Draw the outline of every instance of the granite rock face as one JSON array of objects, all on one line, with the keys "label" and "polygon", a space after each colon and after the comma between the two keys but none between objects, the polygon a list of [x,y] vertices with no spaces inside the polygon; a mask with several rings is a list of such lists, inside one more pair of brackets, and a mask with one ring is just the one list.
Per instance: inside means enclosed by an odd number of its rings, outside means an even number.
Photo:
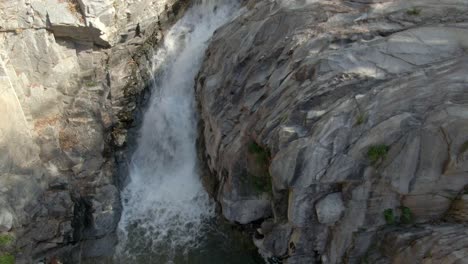
[{"label": "granite rock face", "polygon": [[342,198],[340,193],[332,193],[317,202],[315,206],[318,219],[319,222],[323,224],[332,224],[339,220],[341,216],[345,209],[343,203]]},{"label": "granite rock face", "polygon": [[[216,31],[198,77],[196,90],[202,119],[201,135],[206,143],[204,157],[217,187],[214,194],[220,202],[224,216],[231,221],[240,223],[264,221],[275,224],[255,242],[264,256],[290,263],[367,263],[413,263],[466,263],[467,238],[465,189],[468,181],[468,2],[460,0],[426,1],[295,1],[248,1],[245,13]],[[392,241],[385,245],[374,247],[383,235]]]},{"label": "granite rock face", "polygon": [[[255,242],[263,256],[287,263],[465,263],[467,258],[468,112],[468,2],[464,0],[361,0],[357,1],[271,0],[245,1],[246,13],[216,31],[197,81],[197,94],[202,122],[201,141],[206,143],[203,155],[211,174],[211,190],[220,203],[225,218],[241,224],[261,223]],[[67,263],[112,263],[112,253],[120,210],[119,188],[124,182],[127,147],[132,144],[129,129],[136,126],[150,76],[152,51],[164,37],[164,30],[179,17],[189,1],[175,0],[5,0],[0,3],[0,159],[0,235],[13,237],[12,245],[0,251],[16,252],[16,263],[60,262]]]},{"label": "granite rock face", "polygon": [[[393,230],[382,235],[374,247],[362,258],[369,263],[400,263],[404,264],[415,263],[466,263],[466,257],[468,253],[468,241],[465,237],[468,235],[466,226],[454,224],[453,225],[442,224],[438,225],[425,225],[417,227]],[[448,245],[444,244],[451,243]]]},{"label": "granite rock face", "polygon": [[[182,14],[187,1],[56,0],[6,1],[0,3],[0,164],[0,235],[13,237],[12,247],[7,249],[16,254],[16,263],[36,263],[40,261],[55,263],[112,263],[113,246],[116,242],[114,232],[119,221],[120,209],[119,187],[122,181],[119,176],[124,169],[119,163],[126,155],[126,130],[135,125],[132,118],[142,103],[136,99],[141,97],[149,83],[152,51],[163,37],[164,30]],[[0,255],[4,254],[4,248],[0,248]]]}]

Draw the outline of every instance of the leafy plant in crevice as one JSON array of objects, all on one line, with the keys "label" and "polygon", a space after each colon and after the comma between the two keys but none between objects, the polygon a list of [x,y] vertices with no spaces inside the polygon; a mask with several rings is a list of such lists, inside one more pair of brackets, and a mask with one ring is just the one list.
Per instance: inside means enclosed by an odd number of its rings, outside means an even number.
[{"label": "leafy plant in crevice", "polygon": [[269,172],[269,167],[270,163],[271,155],[270,151],[266,148],[261,146],[253,141],[248,144],[248,151],[251,156],[255,161],[256,166],[255,175],[251,174],[247,175],[249,185],[258,193],[267,193],[271,192],[272,186],[271,180],[271,176]]},{"label": "leafy plant in crevice", "polygon": [[389,209],[391,208],[384,210],[384,216],[385,220],[388,225],[394,225],[396,223],[396,219],[393,212],[393,209]]},{"label": "leafy plant in crevice", "polygon": [[15,262],[15,258],[12,254],[8,253],[7,253],[0,255],[0,264],[14,264]]},{"label": "leafy plant in crevice", "polygon": [[0,236],[0,246],[8,246],[12,244],[10,243],[12,243],[14,239],[13,236],[12,236],[8,234],[3,234],[1,235]]},{"label": "leafy plant in crevice", "polygon": [[412,213],[410,209],[410,208],[403,206],[399,209],[401,209],[401,213],[400,222],[403,224],[411,224],[413,221]]},{"label": "leafy plant in crevice", "polygon": [[370,161],[372,165],[373,165],[380,161],[384,160],[390,148],[386,145],[383,144],[379,145],[375,145],[370,147],[367,153],[368,158]]},{"label": "leafy plant in crevice", "polygon": [[272,189],[272,187],[271,178],[269,174],[267,175],[260,176],[250,175],[250,178],[249,176],[251,186],[255,189],[256,192],[261,193],[270,193]]},{"label": "leafy plant in crevice", "polygon": [[240,181],[244,184],[248,186],[257,194],[267,193],[271,193],[272,189],[272,185],[271,178],[269,174],[257,175],[247,172],[246,172],[240,177]]},{"label": "leafy plant in crevice", "polygon": [[412,8],[406,11],[407,14],[413,16],[417,16],[421,14],[421,10],[415,7]]},{"label": "leafy plant in crevice", "polygon": [[356,116],[356,120],[355,125],[358,126],[364,123],[366,119],[366,115],[363,113],[359,113],[357,117]]},{"label": "leafy plant in crevice", "polygon": [[[72,14],[77,17],[80,22],[83,23],[85,22],[83,10],[81,8],[80,3],[76,0],[67,0],[67,7],[71,14]],[[63,2],[62,0],[61,2]]]},{"label": "leafy plant in crevice", "polygon": [[401,206],[400,209],[400,217],[395,216],[394,213],[393,209],[389,208],[384,210],[383,214],[385,221],[387,225],[403,224],[405,225],[412,224],[413,222],[413,215],[409,207]]},{"label": "leafy plant in crevice", "polygon": [[357,97],[353,97],[355,104],[356,104],[357,112],[356,120],[355,121],[354,126],[358,126],[362,124],[366,121],[367,118],[366,113],[362,108],[360,104],[356,98]]},{"label": "leafy plant in crevice", "polygon": [[264,166],[268,166],[268,165],[271,155],[270,151],[267,149],[262,147],[255,142],[251,141],[253,142],[249,143],[248,149],[249,153],[250,153],[256,156],[256,162],[260,165]]},{"label": "leafy plant in crevice", "polygon": [[88,87],[93,87],[98,85],[98,83],[96,81],[92,80],[85,80],[84,83],[85,86]]}]

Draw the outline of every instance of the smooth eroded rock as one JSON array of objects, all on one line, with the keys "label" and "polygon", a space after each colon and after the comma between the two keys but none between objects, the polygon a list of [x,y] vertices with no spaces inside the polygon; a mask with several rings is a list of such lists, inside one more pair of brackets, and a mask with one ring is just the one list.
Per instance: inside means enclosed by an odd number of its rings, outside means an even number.
[{"label": "smooth eroded rock", "polygon": [[333,224],[340,219],[345,209],[346,209],[343,203],[342,197],[342,193],[332,193],[320,200],[316,203],[315,207],[319,222],[325,224]]},{"label": "smooth eroded rock", "polygon": [[13,223],[14,219],[12,214],[7,210],[3,208],[0,211],[0,232],[7,232],[11,230],[13,226]]}]

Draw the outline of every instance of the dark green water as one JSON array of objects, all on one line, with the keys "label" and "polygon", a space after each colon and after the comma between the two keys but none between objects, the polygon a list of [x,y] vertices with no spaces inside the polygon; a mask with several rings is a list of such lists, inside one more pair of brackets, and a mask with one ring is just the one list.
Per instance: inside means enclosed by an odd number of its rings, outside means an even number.
[{"label": "dark green water", "polygon": [[160,264],[250,264],[263,263],[250,237],[243,234],[217,217],[215,203],[204,190],[199,175],[196,145],[197,131],[197,119],[194,89],[196,76],[203,60],[204,54],[213,33],[219,27],[233,18],[240,7],[237,0],[198,0],[165,35],[164,45],[158,49],[153,58],[155,76],[152,95],[138,134],[137,145],[129,166],[129,182],[121,193],[123,210],[119,225],[119,242],[115,263]]},{"label": "dark green water", "polygon": [[[198,246],[185,248],[168,246],[167,248],[163,243],[159,246],[154,245],[144,235],[147,230],[136,227],[130,233],[129,239],[126,250],[126,254],[120,255],[117,259],[118,263],[158,264],[163,264],[167,263],[176,264],[264,264],[265,262],[259,254],[257,249],[253,244],[251,236],[240,230],[237,226],[231,225],[218,218],[208,223],[203,231],[205,234],[198,242]],[[167,245],[172,244],[169,237]]]}]

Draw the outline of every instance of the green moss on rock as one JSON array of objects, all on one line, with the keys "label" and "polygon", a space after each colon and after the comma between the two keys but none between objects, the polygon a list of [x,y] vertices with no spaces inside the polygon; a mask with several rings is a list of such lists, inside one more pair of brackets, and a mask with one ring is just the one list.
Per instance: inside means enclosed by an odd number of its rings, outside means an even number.
[{"label": "green moss on rock", "polygon": [[250,167],[249,172],[246,176],[247,182],[257,193],[270,193],[272,189],[271,177],[269,172],[269,168],[271,157],[271,153],[267,148],[263,147],[253,141],[249,143],[248,148],[250,159],[254,160],[255,165]]},{"label": "green moss on rock", "polygon": [[410,208],[403,206],[401,208],[401,215],[400,220],[402,224],[411,224],[413,221],[412,213],[410,209]]},{"label": "green moss on rock", "polygon": [[14,240],[13,236],[12,236],[8,234],[3,234],[1,235],[0,236],[0,246],[7,246],[11,245]]},{"label": "green moss on rock", "polygon": [[372,164],[376,164],[378,162],[384,160],[389,150],[389,146],[381,144],[382,145],[378,145],[372,146],[370,147],[367,153],[368,158]]},{"label": "green moss on rock", "polygon": [[408,12],[405,12],[409,15],[413,16],[417,16],[421,14],[421,10],[417,8],[414,7],[412,8],[406,11]]},{"label": "green moss on rock", "polygon": [[251,142],[248,147],[249,153],[250,153],[256,156],[256,160],[259,165],[268,165],[270,158],[271,155],[269,150],[265,148],[262,147],[255,142]]},{"label": "green moss on rock", "polygon": [[394,225],[396,223],[394,213],[393,214],[393,209],[389,209],[391,208],[384,210],[384,216],[385,220],[388,225]]},{"label": "green moss on rock", "polygon": [[15,262],[15,258],[12,254],[8,253],[7,253],[0,255],[0,264],[14,264]]}]

